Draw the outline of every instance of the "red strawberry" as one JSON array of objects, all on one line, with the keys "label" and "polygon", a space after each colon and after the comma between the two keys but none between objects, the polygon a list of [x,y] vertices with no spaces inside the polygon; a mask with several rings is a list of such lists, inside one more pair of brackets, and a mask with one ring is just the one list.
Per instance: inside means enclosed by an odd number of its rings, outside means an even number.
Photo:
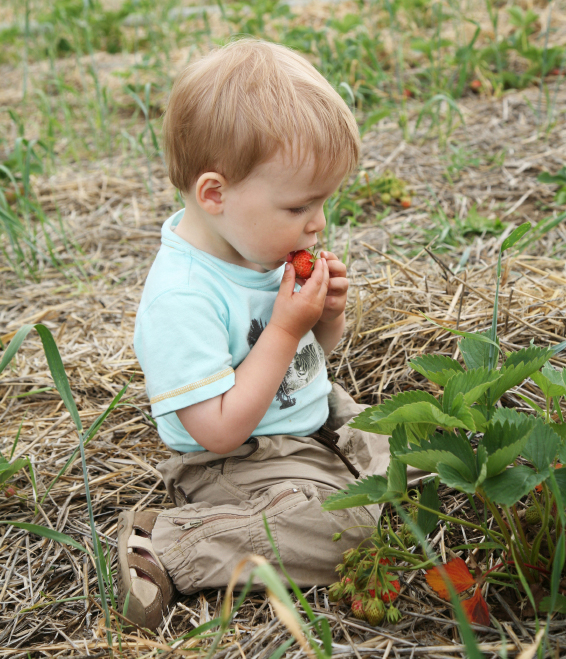
[{"label": "red strawberry", "polygon": [[10,498],[16,494],[16,490],[13,486],[9,486],[5,488],[4,493],[6,497],[6,498]]},{"label": "red strawberry", "polygon": [[399,580],[389,581],[388,584],[390,589],[392,588],[395,590],[388,590],[387,593],[384,589],[381,594],[381,598],[383,602],[388,603],[393,602],[398,596],[400,588],[400,584]]},{"label": "red strawberry", "polygon": [[[374,576],[368,585],[367,592],[371,598],[375,598],[376,590],[380,599],[385,603],[389,603],[393,601],[398,597],[398,593],[400,589],[400,582],[397,580],[388,580],[394,576],[390,573],[386,573],[386,582],[389,588],[382,586]],[[392,587],[395,590],[391,590]]]},{"label": "red strawberry", "polygon": [[481,90],[482,85],[481,81],[477,79],[474,79],[470,84],[470,88],[475,92],[479,92],[480,88]]},{"label": "red strawberry", "polygon": [[411,205],[411,198],[409,197],[403,197],[401,200],[401,206],[404,208],[409,208]]},{"label": "red strawberry", "polygon": [[307,279],[311,276],[315,261],[317,257],[314,253],[309,250],[299,250],[294,253],[291,262],[298,278]]}]

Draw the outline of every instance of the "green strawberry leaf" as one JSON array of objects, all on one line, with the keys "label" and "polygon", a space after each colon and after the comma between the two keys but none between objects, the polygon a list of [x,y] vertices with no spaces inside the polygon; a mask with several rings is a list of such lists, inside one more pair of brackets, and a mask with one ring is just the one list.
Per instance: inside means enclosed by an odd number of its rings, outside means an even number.
[{"label": "green strawberry leaf", "polygon": [[[376,408],[374,407],[367,408],[358,415],[352,419],[352,420],[348,425],[353,428],[361,430],[365,432],[380,432],[376,427],[377,422],[371,418]],[[390,433],[383,433],[386,434],[392,434]]]},{"label": "green strawberry leaf", "polygon": [[391,455],[395,455],[399,452],[402,453],[407,450],[409,441],[406,428],[403,424],[400,424],[395,427],[389,440],[390,449]]},{"label": "green strawberry leaf", "polygon": [[522,451],[522,455],[535,466],[536,470],[540,472],[548,470],[549,465],[553,463],[557,455],[558,450],[562,443],[560,436],[555,433],[553,429],[540,418],[537,418],[533,428],[529,436],[526,445]]},{"label": "green strawberry leaf", "polygon": [[566,383],[564,379],[564,369],[558,370],[554,369],[548,362],[542,369],[541,372],[532,373],[531,377],[535,383],[539,386],[546,398],[551,398],[549,397],[566,395]]},{"label": "green strawberry leaf", "polygon": [[548,468],[546,474],[541,473],[537,473],[529,467],[522,465],[510,468],[494,477],[486,479],[483,483],[482,487],[487,497],[495,503],[502,505],[510,506],[514,504],[549,476]]},{"label": "green strawberry leaf", "polygon": [[338,491],[328,496],[323,502],[322,507],[325,510],[336,510],[374,504],[380,499],[387,490],[387,481],[383,476],[374,475],[359,480],[354,483],[348,485],[346,489]]},{"label": "green strawberry leaf", "polygon": [[[566,467],[562,467],[560,468],[553,468],[553,472],[554,478],[558,487],[559,492],[563,501],[566,501]],[[553,489],[552,479],[549,478],[548,485]]]},{"label": "green strawberry leaf", "polygon": [[506,422],[519,428],[520,428],[525,424],[530,424],[531,427],[534,426],[535,418],[533,415],[520,412],[513,408],[498,407],[495,412],[492,419],[492,423],[498,422],[502,424]]},{"label": "green strawberry leaf", "polygon": [[398,458],[392,456],[387,471],[387,494],[403,495],[407,489],[407,471],[406,464],[402,463]]},{"label": "green strawberry leaf", "polygon": [[490,389],[490,397],[493,404],[505,393],[512,388],[520,384],[528,377],[539,370],[552,356],[552,350],[532,346],[528,348],[520,350],[510,355],[500,370],[500,379],[496,381]]},{"label": "green strawberry leaf", "polygon": [[[440,500],[437,492],[438,488],[437,477],[424,485],[423,490],[420,496],[420,503],[431,509],[438,511],[440,510]],[[436,526],[439,516],[419,508],[417,518],[417,525],[425,536],[432,532]]]},{"label": "green strawberry leaf", "polygon": [[466,409],[460,411],[461,418],[445,414],[435,405],[425,402],[416,402],[402,407],[394,411],[385,418],[381,420],[381,427],[390,426],[394,426],[400,423],[415,424],[431,424],[435,426],[439,426],[446,429],[459,428],[470,430],[475,430],[473,418],[469,412],[466,415]]},{"label": "green strawberry leaf", "polygon": [[440,386],[444,387],[448,381],[455,373],[464,372],[463,368],[455,359],[440,355],[422,355],[411,360],[409,364],[413,369],[422,374],[426,378]]},{"label": "green strawberry leaf", "polygon": [[443,483],[450,487],[456,488],[457,490],[472,494],[475,492],[476,488],[475,482],[471,482],[464,478],[459,471],[447,464],[443,463],[438,465],[438,473]]},{"label": "green strawberry leaf", "polygon": [[[489,353],[491,342],[491,335],[490,331],[477,333],[462,339],[459,343],[459,348],[467,368],[470,370],[489,367]],[[480,340],[482,336],[484,340]]]},{"label": "green strawberry leaf", "polygon": [[523,415],[519,423],[511,423],[507,420],[493,419],[486,429],[481,443],[485,448],[488,455],[492,455],[497,451],[502,448],[510,446],[519,440],[525,439],[525,444],[534,424],[527,415]]},{"label": "green strawberry leaf", "polygon": [[554,605],[551,611],[551,597],[549,596],[544,597],[540,602],[538,607],[538,611],[544,613],[555,613],[566,614],[566,596],[556,593]]},{"label": "green strawberry leaf", "polygon": [[455,433],[435,433],[429,441],[423,440],[420,447],[414,447],[402,453],[398,453],[397,457],[405,463],[430,472],[437,472],[438,463],[448,464],[461,473],[465,479],[472,481],[476,476],[476,457],[468,440]]},{"label": "green strawberry leaf", "polygon": [[482,412],[483,406],[474,406],[469,408],[475,424],[477,432],[484,432],[488,421],[485,414]]},{"label": "green strawberry leaf", "polygon": [[[425,401],[441,409],[440,403],[429,393],[422,391],[409,391],[398,394],[380,405],[368,408],[355,418],[349,425],[354,428],[366,431],[388,435],[392,435],[395,428],[400,421],[390,420],[389,417],[393,411],[416,402]],[[431,428],[425,425],[419,428],[416,422],[413,429],[419,437],[426,437],[429,433]],[[436,425],[435,421],[431,422]]]},{"label": "green strawberry leaf", "polygon": [[477,368],[465,372],[457,373],[449,379],[445,387],[444,394],[442,399],[443,411],[448,414],[452,414],[452,406],[455,399],[459,393],[463,394],[465,403],[470,405],[478,400],[492,384],[500,378],[500,374],[496,371],[485,368]]}]

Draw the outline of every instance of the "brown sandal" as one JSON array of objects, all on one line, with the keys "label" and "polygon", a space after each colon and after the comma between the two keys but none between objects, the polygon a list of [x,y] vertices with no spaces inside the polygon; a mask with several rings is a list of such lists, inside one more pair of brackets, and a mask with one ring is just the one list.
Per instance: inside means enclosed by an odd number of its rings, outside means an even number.
[{"label": "brown sandal", "polygon": [[[151,542],[151,535],[158,513],[157,512],[122,512],[119,516],[117,529],[118,549],[118,593],[119,609],[123,612],[126,598],[129,592],[127,609],[124,615],[132,622],[139,626],[154,630],[160,625],[174,596],[173,584],[161,562],[153,549]],[[151,559],[145,557],[149,555]]]}]

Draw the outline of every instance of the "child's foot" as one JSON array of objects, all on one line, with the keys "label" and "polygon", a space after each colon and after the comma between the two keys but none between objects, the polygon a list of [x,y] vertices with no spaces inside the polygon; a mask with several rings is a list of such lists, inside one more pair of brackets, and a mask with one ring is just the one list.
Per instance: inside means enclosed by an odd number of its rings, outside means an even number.
[{"label": "child's foot", "polygon": [[139,626],[155,630],[160,624],[173,597],[174,589],[171,580],[153,549],[151,542],[151,533],[157,517],[156,512],[124,512],[119,515],[117,532],[118,544],[118,590],[119,608],[123,612],[126,598],[129,591],[128,604],[124,616]]}]

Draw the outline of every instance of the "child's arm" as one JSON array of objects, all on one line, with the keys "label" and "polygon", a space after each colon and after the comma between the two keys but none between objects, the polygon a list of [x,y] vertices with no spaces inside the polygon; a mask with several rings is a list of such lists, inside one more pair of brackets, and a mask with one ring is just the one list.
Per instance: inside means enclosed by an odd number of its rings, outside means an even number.
[{"label": "child's arm", "polygon": [[332,252],[322,252],[320,256],[326,259],[329,270],[329,286],[323,312],[317,324],[313,327],[313,331],[325,354],[329,354],[339,342],[345,328],[345,309],[348,287],[347,270],[345,265]]},{"label": "child's arm", "polygon": [[299,292],[294,292],[295,274],[292,266],[287,264],[273,310],[271,319],[248,355],[235,371],[235,385],[223,394],[177,411],[178,417],[189,434],[205,449],[221,454],[229,452],[243,444],[251,435],[267,411],[294,357],[300,340],[319,320],[323,312],[329,285],[329,267],[324,258],[316,261],[312,276]]}]

